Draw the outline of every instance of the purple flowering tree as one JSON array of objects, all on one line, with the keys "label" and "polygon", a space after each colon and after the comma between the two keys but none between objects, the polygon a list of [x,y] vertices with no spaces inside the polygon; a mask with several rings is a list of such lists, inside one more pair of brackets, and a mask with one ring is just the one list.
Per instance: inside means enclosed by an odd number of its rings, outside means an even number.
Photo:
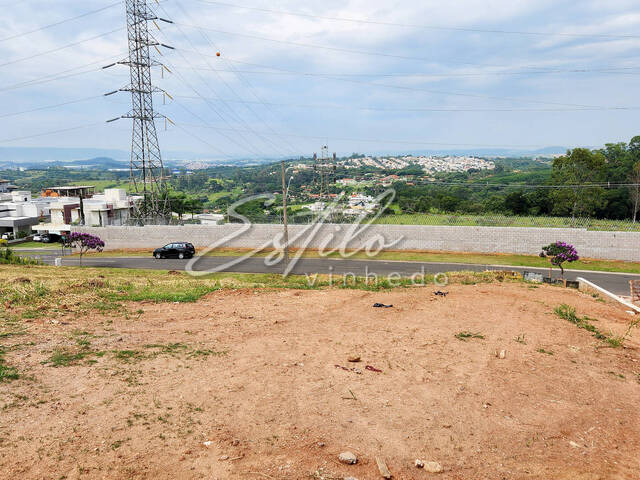
[{"label": "purple flowering tree", "polygon": [[574,246],[564,242],[558,241],[547,246],[543,247],[540,256],[544,258],[549,258],[551,263],[550,272],[553,266],[556,266],[560,268],[562,277],[564,277],[564,270],[563,265],[565,262],[569,263],[574,262],[580,259],[577,251]]},{"label": "purple flowering tree", "polygon": [[67,240],[67,244],[72,248],[76,248],[79,250],[80,258],[80,264],[82,264],[82,258],[84,254],[91,250],[95,250],[98,252],[102,252],[106,244],[97,236],[86,233],[74,232],[70,234]]}]

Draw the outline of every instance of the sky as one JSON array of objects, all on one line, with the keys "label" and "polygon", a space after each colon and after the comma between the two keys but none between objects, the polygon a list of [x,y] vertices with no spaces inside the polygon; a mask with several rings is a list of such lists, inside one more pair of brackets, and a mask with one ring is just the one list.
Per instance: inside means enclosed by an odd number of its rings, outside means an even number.
[{"label": "sky", "polygon": [[[431,0],[409,1],[367,0],[162,0],[149,2],[159,16],[175,23],[151,22],[150,29],[157,41],[175,47],[152,52],[168,69],[153,68],[153,83],[173,97],[159,94],[154,98],[156,111],[174,122],[157,119],[160,147],[167,152],[192,152],[202,159],[222,159],[311,155],[325,145],[338,154],[496,147],[531,149],[552,146],[600,146],[610,142],[627,141],[639,132],[640,59],[636,57],[640,42],[640,4],[635,0]],[[130,94],[102,95],[126,86],[129,80],[128,66],[101,67],[127,58],[125,2],[89,1],[0,0],[3,12],[0,39],[0,146],[103,148],[129,150],[132,120],[105,123],[130,111]]]}]

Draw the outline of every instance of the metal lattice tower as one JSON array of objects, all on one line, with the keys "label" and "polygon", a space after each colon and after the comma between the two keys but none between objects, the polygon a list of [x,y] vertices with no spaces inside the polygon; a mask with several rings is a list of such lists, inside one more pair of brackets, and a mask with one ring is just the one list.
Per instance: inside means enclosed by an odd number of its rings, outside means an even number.
[{"label": "metal lattice tower", "polygon": [[336,167],[335,163],[337,154],[333,153],[332,157],[329,157],[327,146],[322,146],[320,157],[314,152],[314,170],[317,174],[316,179],[319,189],[319,193],[321,197],[328,197],[330,185],[334,182]]},{"label": "metal lattice tower", "polygon": [[[154,93],[167,93],[152,84],[151,68],[157,66],[164,68],[162,64],[152,59],[150,55],[150,48],[169,47],[156,41],[149,31],[149,22],[153,22],[157,26],[156,20],[172,23],[168,20],[157,17],[145,0],[126,0],[126,8],[129,58],[106,67],[118,64],[127,65],[130,69],[130,85],[118,90],[131,93],[132,109],[120,118],[128,118],[133,120],[133,126],[130,165],[130,180],[132,192],[142,196],[144,200],[134,209],[133,220],[136,224],[158,224],[167,223],[170,218],[167,187],[165,183],[163,163],[156,130],[155,119],[167,117],[154,112],[153,99]],[[117,91],[106,94],[111,95]]]}]

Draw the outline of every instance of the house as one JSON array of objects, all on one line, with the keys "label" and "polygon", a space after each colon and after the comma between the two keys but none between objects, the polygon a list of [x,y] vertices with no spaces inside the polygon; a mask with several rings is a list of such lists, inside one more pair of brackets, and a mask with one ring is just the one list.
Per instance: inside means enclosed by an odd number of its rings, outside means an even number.
[{"label": "house", "polygon": [[337,184],[345,186],[354,185],[355,185],[358,183],[355,179],[351,178],[343,178],[345,179],[340,179],[336,181]]},{"label": "house", "polygon": [[0,179],[0,193],[8,193],[9,191],[10,182],[7,180]]},{"label": "house", "polygon": [[[46,231],[59,234],[69,232],[72,225],[83,225],[100,227],[107,226],[120,226],[127,225],[130,220],[132,211],[136,203],[143,199],[139,196],[128,196],[125,189],[105,189],[104,193],[93,195],[89,198],[81,197],[66,196],[67,190],[47,189],[60,196],[47,197],[52,199],[50,207],[51,219],[49,223],[41,224],[33,229],[41,232]],[[94,187],[75,187],[74,193],[81,194],[88,194],[88,189]]]},{"label": "house", "polygon": [[199,214],[194,217],[199,220],[201,225],[218,225],[223,224],[225,219],[225,215],[220,214],[205,213],[207,214]]},{"label": "house", "polygon": [[41,199],[33,199],[30,191],[13,191],[10,195],[9,199],[0,202],[0,235],[6,233],[13,233],[15,237],[30,235],[33,226],[39,224],[40,220],[46,219],[50,215],[49,201]]},{"label": "house", "polygon": [[54,198],[63,197],[74,197],[89,198],[94,195],[95,187],[93,186],[65,186],[63,187],[55,187],[47,188],[42,194],[43,197],[50,197]]}]

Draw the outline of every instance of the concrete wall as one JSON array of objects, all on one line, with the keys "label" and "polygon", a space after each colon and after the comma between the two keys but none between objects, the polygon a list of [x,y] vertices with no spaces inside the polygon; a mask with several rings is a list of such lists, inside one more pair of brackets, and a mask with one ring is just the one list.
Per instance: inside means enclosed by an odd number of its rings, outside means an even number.
[{"label": "concrete wall", "polygon": [[[294,247],[359,249],[370,245],[375,250],[381,242],[390,250],[432,250],[465,252],[538,254],[543,246],[559,240],[573,244],[581,256],[592,258],[640,261],[640,233],[630,232],[603,232],[578,229],[491,227],[374,225],[368,227],[358,226],[325,224],[313,231],[314,226],[302,225],[289,226],[290,245]],[[171,242],[184,241],[193,243],[197,247],[215,246],[253,248],[264,248],[282,247],[282,225],[252,225],[247,232],[239,234],[244,226],[239,224],[205,225],[125,227],[73,227],[74,231],[88,232],[99,236],[105,241],[108,249],[131,248],[154,248]]]}]

